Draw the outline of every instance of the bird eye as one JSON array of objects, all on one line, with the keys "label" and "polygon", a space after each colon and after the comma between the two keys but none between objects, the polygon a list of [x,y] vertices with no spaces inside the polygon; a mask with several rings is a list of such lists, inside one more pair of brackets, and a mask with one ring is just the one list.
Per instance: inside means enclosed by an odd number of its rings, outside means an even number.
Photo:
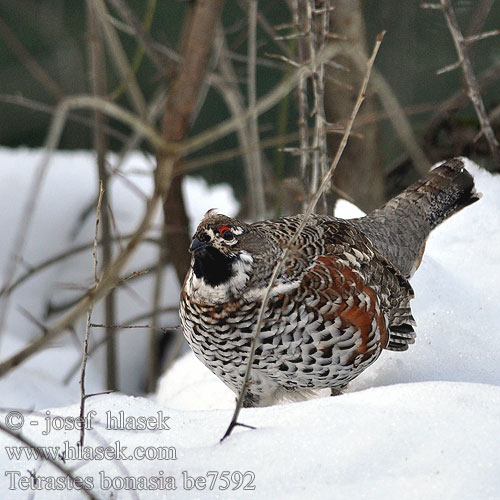
[{"label": "bird eye", "polygon": [[219,232],[223,239],[227,241],[229,241],[233,239],[234,237],[234,235],[228,226],[222,226],[219,228]]}]

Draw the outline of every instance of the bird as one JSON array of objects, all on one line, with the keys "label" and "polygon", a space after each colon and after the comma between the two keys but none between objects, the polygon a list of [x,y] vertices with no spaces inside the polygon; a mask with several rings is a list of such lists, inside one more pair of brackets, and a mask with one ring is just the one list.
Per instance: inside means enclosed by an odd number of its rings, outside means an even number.
[{"label": "bird", "polygon": [[[244,407],[269,406],[284,400],[298,401],[308,399],[320,389],[329,389],[332,395],[342,394],[351,381],[377,360],[383,350],[404,351],[415,342],[415,321],[409,304],[415,293],[408,281],[420,264],[429,233],[444,220],[480,198],[462,158],[453,158],[431,170],[427,176],[413,184],[379,208],[362,217],[348,220],[320,214],[311,214],[289,251],[271,288],[265,309],[243,402]],[[303,214],[249,223],[219,213],[212,208],[205,214],[190,243],[191,263],[181,291],[179,314],[184,335],[194,354],[237,395],[241,392],[259,311],[275,268],[302,220]]]}]

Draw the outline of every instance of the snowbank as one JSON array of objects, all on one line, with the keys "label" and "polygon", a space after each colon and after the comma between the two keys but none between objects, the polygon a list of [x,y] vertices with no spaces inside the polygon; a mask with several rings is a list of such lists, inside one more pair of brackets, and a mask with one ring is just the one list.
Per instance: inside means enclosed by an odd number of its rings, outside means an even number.
[{"label": "snowbank", "polygon": [[[94,454],[94,459],[77,460],[75,445],[80,433],[77,429],[59,430],[61,424],[70,427],[77,412],[78,391],[76,385],[62,386],[60,367],[68,364],[69,354],[78,358],[78,351],[68,340],[34,358],[0,382],[3,406],[53,408],[32,413],[0,412],[0,423],[22,424],[22,435],[57,453],[66,447],[65,461],[98,498],[279,498],[433,499],[454,498],[495,499],[500,489],[500,331],[498,315],[500,244],[500,179],[467,164],[484,198],[443,224],[432,234],[421,266],[412,281],[416,296],[412,304],[417,324],[417,343],[404,353],[385,352],[378,361],[351,384],[350,392],[343,396],[241,411],[240,421],[257,429],[238,428],[223,444],[218,443],[231,418],[234,395],[189,353],[179,360],[163,378],[155,400],[119,395],[96,396],[87,400],[86,454]],[[92,202],[93,189],[83,174],[67,192],[62,188],[74,180],[47,180],[48,204],[41,203],[26,256],[36,262],[36,251],[48,255],[67,245],[69,228],[84,205]],[[57,472],[51,464],[27,457],[12,438],[0,432],[0,489],[3,498],[28,498],[35,488],[35,498],[83,498],[82,492],[69,489],[54,491]],[[91,263],[86,253],[83,260],[46,274],[39,283],[21,290],[15,301],[43,308],[41,297],[50,296],[67,271],[83,277],[91,277]],[[12,315],[7,326],[10,335],[2,339],[1,354],[17,350],[36,329],[24,317]],[[5,177],[8,165],[15,165],[17,153],[3,150],[0,155],[1,189],[7,193],[17,186],[21,200],[29,174],[25,172]],[[234,202],[225,190],[213,192],[217,201],[207,199],[209,190],[187,196],[189,200],[208,201],[196,214],[195,221],[212,205],[229,211],[220,198],[225,193],[229,205]],[[15,196],[9,197],[13,212],[1,214],[0,227],[7,235],[13,232],[12,218],[17,212]],[[119,222],[133,224],[136,211],[125,197]],[[141,359],[140,334],[132,334],[130,359]],[[74,155],[55,155],[62,173],[68,161],[79,162]],[[66,212],[43,215],[52,203],[60,203]],[[151,255],[140,253],[134,265],[144,264]],[[111,447],[106,459],[95,455],[102,447]],[[346,204],[342,216],[358,215]],[[37,248],[37,239],[46,235],[47,242]],[[33,484],[28,471],[36,471],[37,483]],[[144,168],[144,159],[135,157],[134,162]],[[100,373],[97,359],[90,372]],[[90,156],[82,153],[81,161],[90,162]],[[165,296],[174,303],[174,290]],[[126,370],[136,370],[138,365],[131,364]],[[121,460],[110,457],[118,451]]]},{"label": "snowbank", "polygon": [[[29,230],[22,262],[18,267],[17,277],[47,259],[63,251],[93,241],[95,228],[96,172],[94,153],[79,151],[75,152],[58,152],[53,156],[45,179],[41,184],[39,200]],[[54,307],[79,298],[86,287],[93,283],[92,248],[88,249],[43,270],[21,284],[12,294],[4,332],[0,337],[0,358],[4,359],[22,348],[32,338],[40,334],[39,328],[25,315],[25,309],[35,318],[43,321],[49,304]],[[34,384],[25,384],[38,390],[20,391],[18,380],[23,377],[16,372],[0,382],[2,405],[29,408],[43,408],[73,403],[78,399],[79,364],[81,360],[81,343],[66,335],[60,338],[47,349],[31,358],[23,367],[32,371]],[[3,237],[0,247],[0,282],[19,224],[22,211],[36,170],[42,157],[40,150],[0,148],[0,197],[3,209],[0,213],[0,230]],[[145,195],[149,195],[152,189],[152,163],[141,154],[135,153],[128,156],[121,168],[121,175],[114,176],[110,188],[116,232],[124,237],[133,231],[143,214]],[[120,387],[127,393],[137,393],[147,373],[144,361],[147,355],[149,333],[146,328],[120,331],[118,343]],[[218,206],[234,215],[238,206],[228,185],[209,187],[202,178],[186,178],[183,187],[190,195],[186,198],[188,214],[193,221],[199,220],[208,209]],[[153,279],[145,276],[117,291],[117,319],[121,324],[149,309],[153,294]],[[89,360],[87,392],[92,393],[105,390],[103,379],[104,349],[100,348]],[[152,266],[157,258],[157,246],[143,243],[123,274]],[[165,307],[177,308],[179,287],[175,273],[169,268],[166,272],[163,294]],[[99,305],[93,310],[93,322],[103,323],[103,307]],[[164,324],[173,325],[178,323],[177,312],[163,316]],[[93,329],[92,340],[97,342],[102,338],[103,330]],[[159,231],[153,226],[149,236],[158,237]],[[69,387],[61,383],[72,374]],[[84,326],[81,322],[76,328],[81,335]],[[54,315],[47,321],[53,321],[58,315]],[[82,219],[87,210],[87,217]]]}]

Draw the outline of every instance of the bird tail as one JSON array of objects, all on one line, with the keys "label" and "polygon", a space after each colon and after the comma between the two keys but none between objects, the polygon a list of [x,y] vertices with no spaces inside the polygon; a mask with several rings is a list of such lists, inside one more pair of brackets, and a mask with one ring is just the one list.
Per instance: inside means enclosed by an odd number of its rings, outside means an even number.
[{"label": "bird tail", "polygon": [[357,219],[355,223],[371,240],[384,256],[406,277],[411,276],[420,263],[426,239],[431,231],[440,223],[457,212],[480,199],[481,194],[476,192],[473,178],[465,168],[462,158],[453,158],[430,171],[427,177],[413,184],[401,193],[387,202],[384,206],[372,212],[362,219]]},{"label": "bird tail", "polygon": [[474,181],[470,173],[465,169],[463,160],[459,158],[453,158],[430,171],[428,176],[410,186],[399,195],[390,200],[383,209],[387,211],[397,211],[410,203],[416,203],[416,209],[425,219],[431,230],[452,215],[469,205],[479,200],[482,195],[475,190]]}]

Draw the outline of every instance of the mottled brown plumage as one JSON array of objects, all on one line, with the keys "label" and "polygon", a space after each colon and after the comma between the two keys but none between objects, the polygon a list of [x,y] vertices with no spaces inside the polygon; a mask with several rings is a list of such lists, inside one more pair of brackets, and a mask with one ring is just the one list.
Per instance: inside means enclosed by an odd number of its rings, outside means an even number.
[{"label": "mottled brown plumage", "polygon": [[[312,215],[296,241],[271,291],[256,349],[245,406],[270,405],[284,395],[299,398],[307,397],[311,390],[329,388],[336,394],[377,359],[383,349],[405,351],[415,338],[410,302],[414,292],[407,280],[418,266],[426,239],[430,231],[444,219],[478,199],[471,176],[464,169],[461,159],[454,159],[432,171],[426,179],[413,185],[381,208],[362,218],[345,220],[323,215]],[[198,227],[190,249],[193,254],[192,265],[184,284],[181,296],[180,316],[186,338],[197,357],[235,392],[240,391],[259,308],[275,266],[303,217],[299,215],[249,224],[209,211]]]}]

